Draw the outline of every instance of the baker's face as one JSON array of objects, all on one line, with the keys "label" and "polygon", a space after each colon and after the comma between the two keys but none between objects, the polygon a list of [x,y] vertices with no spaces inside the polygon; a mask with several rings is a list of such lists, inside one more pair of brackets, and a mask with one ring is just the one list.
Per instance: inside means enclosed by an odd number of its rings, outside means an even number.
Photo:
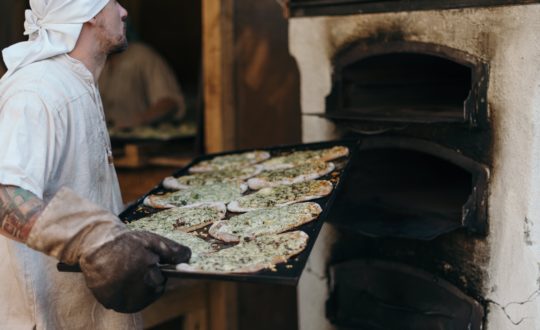
[{"label": "baker's face", "polygon": [[98,41],[104,53],[109,54],[120,52],[127,48],[126,27],[126,21],[128,14],[125,8],[120,5],[117,0],[110,0],[108,3],[96,17],[96,23],[98,34]]}]

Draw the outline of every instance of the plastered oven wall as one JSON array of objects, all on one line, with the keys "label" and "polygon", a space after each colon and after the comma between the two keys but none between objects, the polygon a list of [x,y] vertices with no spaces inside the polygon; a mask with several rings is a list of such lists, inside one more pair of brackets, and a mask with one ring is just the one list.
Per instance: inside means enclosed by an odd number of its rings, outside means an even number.
[{"label": "plastered oven wall", "polygon": [[[325,97],[330,93],[333,55],[341,49],[356,40],[398,31],[405,40],[426,42],[443,45],[464,51],[486,60],[490,66],[490,77],[488,95],[489,115],[494,133],[494,163],[490,171],[489,228],[488,240],[490,259],[488,266],[488,277],[485,281],[484,296],[488,303],[487,329],[540,329],[540,186],[540,5],[517,6],[355,15],[347,16],[296,18],[289,20],[289,47],[299,66],[301,77],[301,93],[303,140],[309,142],[338,138],[341,133],[332,123],[320,117],[325,111]],[[327,223],[318,240],[299,285],[299,315],[300,329],[333,329],[324,316],[324,305],[327,295],[326,259],[329,247],[339,236]]]}]

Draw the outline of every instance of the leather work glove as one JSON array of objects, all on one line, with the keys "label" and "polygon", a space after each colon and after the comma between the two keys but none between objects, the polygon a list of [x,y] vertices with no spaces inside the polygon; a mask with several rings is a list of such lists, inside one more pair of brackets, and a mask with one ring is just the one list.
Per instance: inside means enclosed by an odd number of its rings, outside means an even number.
[{"label": "leather work glove", "polygon": [[166,238],[149,232],[129,230],[116,216],[100,207],[78,196],[68,188],[62,188],[47,205],[31,230],[26,244],[32,248],[54,257],[67,264],[79,264],[86,280],[87,285],[98,301],[107,308],[124,313],[138,312],[159,298],[165,289],[166,279],[158,267],[158,263],[176,264],[188,261],[191,255],[190,249]]},{"label": "leather work glove", "polygon": [[122,234],[112,241],[106,243],[88,255],[84,255],[80,260],[80,266],[84,274],[87,284],[99,302],[108,308],[121,312],[135,312],[142,309],[159,298],[164,291],[167,278],[162,273],[158,267],[157,263],[178,264],[189,260],[191,253],[189,249],[175,242],[152,233],[141,231],[133,231]]}]

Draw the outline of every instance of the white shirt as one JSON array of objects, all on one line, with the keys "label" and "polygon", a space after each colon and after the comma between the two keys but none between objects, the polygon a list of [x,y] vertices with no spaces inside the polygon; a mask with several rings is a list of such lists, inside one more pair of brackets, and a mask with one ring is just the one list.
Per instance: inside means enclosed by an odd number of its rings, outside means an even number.
[{"label": "white shirt", "polygon": [[[110,143],[105,124],[101,99],[92,75],[82,63],[65,54],[53,58],[33,63],[21,69],[0,84],[0,184],[18,186],[30,191],[47,202],[61,186],[67,186],[83,197],[118,214],[122,207],[120,192],[114,166],[109,163]],[[0,237],[0,329],[104,329],[130,329],[142,327],[139,315],[120,314],[106,309],[97,302],[86,286],[82,273],[59,273],[56,269],[57,260],[40,253],[5,237]]]}]

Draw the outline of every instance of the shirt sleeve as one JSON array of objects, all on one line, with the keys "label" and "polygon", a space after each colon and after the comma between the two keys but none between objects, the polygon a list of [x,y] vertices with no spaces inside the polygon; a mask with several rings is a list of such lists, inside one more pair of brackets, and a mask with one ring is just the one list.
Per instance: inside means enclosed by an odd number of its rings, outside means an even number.
[{"label": "shirt sleeve", "polygon": [[52,175],[55,146],[55,121],[52,112],[35,93],[27,92],[21,92],[9,98],[0,109],[0,184],[17,186],[31,192],[42,199],[44,190]]}]

